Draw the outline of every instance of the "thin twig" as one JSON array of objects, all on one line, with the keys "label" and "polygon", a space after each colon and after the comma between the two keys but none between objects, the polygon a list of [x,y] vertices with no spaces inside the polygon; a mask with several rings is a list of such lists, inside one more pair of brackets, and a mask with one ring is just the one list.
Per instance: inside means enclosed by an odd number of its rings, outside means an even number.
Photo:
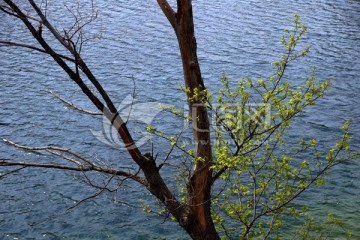
[{"label": "thin twig", "polygon": [[180,138],[182,134],[186,129],[185,127],[184,127],[177,136],[174,143],[171,147],[167,154],[167,155],[161,164],[159,164],[158,169],[159,170],[163,167],[164,163],[165,165],[170,156],[173,150],[177,145],[178,141]]},{"label": "thin twig", "polygon": [[[94,165],[92,161],[75,152],[70,149],[68,149],[60,147],[52,146],[38,147],[34,147],[18,144],[12,141],[5,139],[3,139],[4,142],[15,147],[28,151],[47,151],[50,153],[52,153],[48,151],[53,150],[62,152],[67,153],[89,164],[90,165]],[[58,155],[61,157],[63,157],[63,155]]]},{"label": "thin twig", "polygon": [[[7,176],[8,175],[12,174],[26,168],[26,166],[25,166],[18,168],[14,170],[8,172],[0,175],[0,179],[1,179]],[[4,161],[2,160],[0,160],[0,161]]]},{"label": "thin twig", "polygon": [[[48,54],[49,53],[42,49],[31,45],[20,43],[13,42],[9,41],[0,41],[0,47],[3,46],[8,46],[21,47],[26,48],[37,51],[39,52]],[[58,54],[60,57],[66,60],[73,62],[75,62],[75,60],[71,58],[64,55]]]},{"label": "thin twig", "polygon": [[59,99],[59,100],[72,108],[74,108],[76,110],[80,111],[80,112],[92,115],[103,115],[103,113],[99,112],[94,112],[86,110],[76,105],[69,101],[68,101],[61,97],[53,91],[52,90],[48,90],[48,92],[52,94],[55,98]]},{"label": "thin twig", "polygon": [[[57,156],[74,163],[77,165],[76,167],[67,165],[49,163],[41,163],[25,162],[5,160],[0,160],[0,166],[21,166],[36,167],[49,168],[62,169],[76,171],[95,171],[113,175],[122,176],[132,179],[144,185],[148,184],[144,178],[137,176],[138,172],[135,174],[128,172],[111,168],[110,167],[98,166],[92,161],[69,149],[54,146],[38,147],[32,147],[18,144],[3,138],[4,142],[15,147],[28,151],[46,151]],[[57,151],[67,153],[79,159],[88,164],[84,164],[76,160],[65,155],[59,153],[54,151]]]},{"label": "thin twig", "polygon": [[101,187],[94,185],[90,179],[84,173],[84,175],[88,181],[90,185],[99,189],[101,190],[96,193],[79,201],[75,204],[67,209],[67,211],[74,208],[80,204],[90,199],[94,198],[98,196],[106,190],[110,191],[109,190],[107,187],[115,176],[116,175],[111,176],[108,180],[104,185],[105,186]]}]

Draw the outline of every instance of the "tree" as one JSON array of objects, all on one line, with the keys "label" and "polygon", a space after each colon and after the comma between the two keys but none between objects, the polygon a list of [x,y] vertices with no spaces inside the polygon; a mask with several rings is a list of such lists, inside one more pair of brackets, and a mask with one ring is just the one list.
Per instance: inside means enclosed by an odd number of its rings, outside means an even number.
[{"label": "tree", "polygon": [[[50,23],[46,16],[46,4],[41,8],[32,0],[28,0],[32,10],[27,12],[23,6],[10,0],[4,0],[0,7],[3,12],[12,16],[24,24],[38,43],[39,47],[16,42],[0,41],[2,45],[25,47],[51,56],[54,60],[78,86],[99,111],[105,116],[116,130],[123,141],[132,161],[138,165],[140,171],[136,172],[101,166],[71,150],[54,146],[40,147],[30,147],[5,140],[11,145],[28,151],[47,151],[68,161],[67,165],[26,162],[4,159],[0,161],[1,166],[22,166],[8,173],[27,167],[59,168],[64,170],[84,172],[95,171],[108,174],[108,183],[115,176],[131,179],[144,187],[161,202],[168,212],[193,239],[219,239],[221,235],[232,237],[228,229],[233,226],[228,222],[235,220],[239,222],[236,234],[246,239],[256,237],[266,238],[278,234],[284,217],[288,215],[298,216],[303,212],[290,205],[295,199],[313,184],[322,184],[323,178],[330,169],[337,164],[358,157],[350,151],[349,123],[345,124],[343,137],[336,146],[325,153],[318,150],[315,140],[302,140],[293,150],[283,153],[279,150],[284,143],[283,137],[292,119],[306,107],[313,104],[330,86],[330,82],[317,83],[315,75],[309,77],[304,86],[297,88],[282,80],[289,63],[306,55],[308,48],[298,52],[296,46],[306,29],[296,15],[293,30],[287,30],[288,37],[283,39],[286,54],[275,63],[276,73],[268,80],[259,80],[245,79],[233,88],[225,75],[222,80],[224,87],[218,94],[216,105],[202,80],[197,54],[191,1],[178,0],[176,12],[166,1],[157,0],[158,4],[173,28],[177,37],[181,54],[185,85],[183,89],[187,96],[190,114],[186,117],[192,124],[194,146],[178,146],[180,135],[167,137],[151,125],[147,128],[150,133],[167,138],[172,146],[184,150],[192,166],[186,175],[186,182],[181,196],[176,196],[168,187],[160,171],[166,164],[168,157],[161,163],[157,163],[155,154],[142,152],[135,142],[113,101],[82,58],[82,45],[89,40],[81,31],[96,18],[95,8],[89,18],[74,12],[76,20],[72,28],[61,33]],[[314,159],[297,161],[305,150],[314,152]],[[55,50],[53,41],[59,42],[68,53]],[[209,119],[209,111],[217,117],[213,131]],[[251,102],[255,97],[258,101],[253,114],[247,114],[253,106]],[[175,114],[182,115],[177,109],[169,108]],[[216,140],[212,146],[211,138]],[[102,190],[108,189],[106,184]],[[97,93],[90,89],[95,88]]]}]

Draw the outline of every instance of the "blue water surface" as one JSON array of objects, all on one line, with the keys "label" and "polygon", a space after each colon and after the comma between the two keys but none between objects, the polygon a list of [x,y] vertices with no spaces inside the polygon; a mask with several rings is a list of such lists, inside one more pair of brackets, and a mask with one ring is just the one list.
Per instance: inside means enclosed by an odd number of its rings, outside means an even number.
[{"label": "blue water surface", "polygon": [[[311,45],[309,57],[290,67],[286,80],[294,84],[301,84],[311,72],[310,68],[316,65],[318,80],[332,79],[333,86],[329,93],[314,106],[301,115],[288,137],[292,140],[301,137],[317,137],[322,146],[331,147],[341,134],[339,128],[345,120],[352,119],[354,123],[351,132],[355,149],[360,147],[360,100],[360,1],[351,0],[337,1],[269,1],[242,1],[224,0],[215,2],[207,1],[193,1],[193,6],[200,63],[205,84],[214,92],[220,87],[220,78],[224,72],[235,82],[244,77],[260,78],[271,76],[273,69],[272,62],[282,54],[280,39],[284,28],[292,26],[293,14],[298,13],[309,28],[301,46]],[[95,189],[83,183],[84,177],[78,174],[46,169],[26,169],[0,180],[0,239],[188,239],[183,230],[174,223],[162,217],[144,214],[140,200],[146,204],[155,202],[148,192],[129,182],[116,192],[103,194],[69,210],[77,201],[96,193]],[[93,39],[84,45],[83,56],[95,75],[112,97],[116,105],[125,106],[127,97],[132,97],[135,82],[136,102],[174,104],[181,109],[186,103],[184,95],[178,88],[183,82],[181,61],[174,32],[157,5],[156,1],[111,1],[94,1],[98,11],[98,20],[86,30]],[[95,138],[91,131],[102,131],[104,127],[101,118],[78,113],[52,97],[46,90],[54,90],[63,97],[86,109],[96,110],[64,72],[47,56],[15,47],[0,47],[0,138],[34,146],[57,145],[72,149],[99,163],[120,166],[126,169],[135,168],[125,152],[107,145]],[[306,196],[305,201],[311,204],[320,215],[330,210],[343,219],[347,228],[360,238],[360,174],[358,161],[340,166],[333,171],[326,187]],[[0,12],[0,40],[8,40],[36,45],[19,21]],[[69,15],[69,9],[76,9],[76,4],[69,1],[49,1],[48,16],[59,30],[70,27],[73,20]],[[47,155],[21,151],[0,142],[0,158],[29,161],[62,161]],[[168,132],[177,131],[184,123],[163,112],[154,117],[153,124]],[[139,139],[143,136],[146,123],[129,123],[132,133]],[[154,150],[164,157],[169,148],[166,144],[154,144]],[[176,185],[170,170],[164,174],[174,190]],[[149,142],[142,146],[143,152],[152,150]],[[83,4],[81,11],[90,11],[89,5]],[[102,178],[93,173],[92,178]],[[7,169],[0,169],[1,174]]]}]

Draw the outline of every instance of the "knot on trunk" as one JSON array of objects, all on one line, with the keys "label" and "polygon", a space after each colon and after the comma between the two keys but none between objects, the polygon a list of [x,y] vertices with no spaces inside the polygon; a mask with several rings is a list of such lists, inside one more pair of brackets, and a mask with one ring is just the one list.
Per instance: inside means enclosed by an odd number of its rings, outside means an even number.
[{"label": "knot on trunk", "polygon": [[188,207],[186,207],[179,220],[179,225],[183,227],[188,225],[190,224],[191,216],[190,208]]}]

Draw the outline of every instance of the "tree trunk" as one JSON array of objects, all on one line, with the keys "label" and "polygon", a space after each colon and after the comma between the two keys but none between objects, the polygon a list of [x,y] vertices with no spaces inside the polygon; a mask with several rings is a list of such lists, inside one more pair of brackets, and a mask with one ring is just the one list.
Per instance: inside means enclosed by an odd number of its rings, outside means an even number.
[{"label": "tree trunk", "polygon": [[211,168],[212,158],[212,152],[211,148],[208,113],[206,108],[200,100],[193,98],[194,91],[206,89],[202,79],[197,54],[197,46],[194,31],[193,17],[191,0],[177,0],[177,6],[178,8],[176,14],[171,8],[166,1],[157,0],[160,6],[170,22],[174,29],[178,40],[182,60],[185,85],[187,90],[187,94],[190,113],[192,118],[193,136],[196,154],[202,160],[196,162],[194,170],[188,181],[188,203],[189,211],[187,223],[180,223],[193,239],[220,239],[216,231],[211,215],[211,186],[212,172]]},{"label": "tree trunk", "polygon": [[[194,29],[191,0],[177,0],[178,11],[176,12],[172,9],[166,0],[157,0],[159,5],[174,29],[177,37],[182,59],[184,78],[187,90],[189,108],[191,113],[196,155],[200,161],[195,162],[194,170],[188,180],[188,201],[184,204],[180,203],[168,188],[160,175],[154,159],[150,154],[142,154],[135,144],[124,122],[121,118],[111,100],[105,91],[82,60],[71,39],[65,39],[47,20],[45,15],[33,0],[28,0],[41,19],[41,23],[37,28],[33,26],[32,18],[23,13],[13,1],[9,0],[3,0],[13,11],[7,13],[16,17],[22,21],[42,47],[44,52],[52,56],[55,61],[83,91],[92,102],[111,122],[118,132],[124,142],[131,157],[143,170],[146,180],[137,181],[146,186],[149,191],[161,201],[193,239],[220,239],[216,231],[211,215],[212,155],[209,126],[209,122],[207,110],[200,99],[193,99],[194,91],[206,89],[202,79],[197,54],[197,48]],[[44,24],[54,37],[67,49],[74,55],[75,70],[55,51],[51,47],[42,35],[42,24]],[[92,93],[79,74],[80,68],[100,94],[104,102]],[[60,165],[43,165],[47,168]],[[138,176],[128,173],[134,177]]]}]

